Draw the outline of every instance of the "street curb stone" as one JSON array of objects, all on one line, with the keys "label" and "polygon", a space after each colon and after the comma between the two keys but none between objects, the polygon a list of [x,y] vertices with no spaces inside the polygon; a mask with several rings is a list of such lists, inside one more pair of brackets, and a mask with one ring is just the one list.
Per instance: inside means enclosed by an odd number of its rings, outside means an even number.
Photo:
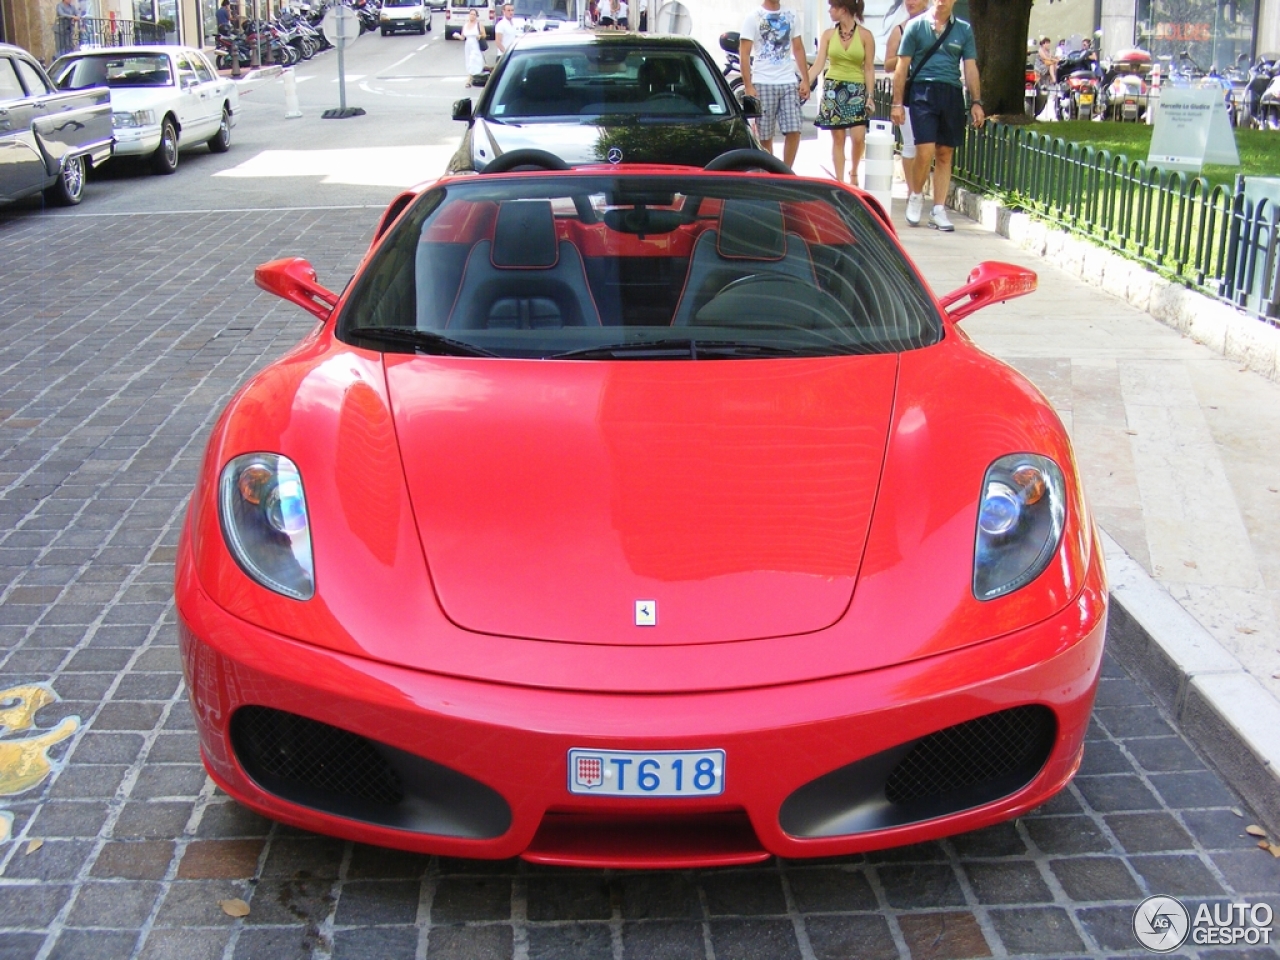
[{"label": "street curb stone", "polygon": [[1180,729],[1205,755],[1234,788],[1238,790],[1273,834],[1280,833],[1280,705],[1244,667],[1106,534],[1102,533],[1113,605],[1108,632],[1108,648],[1120,663],[1145,680],[1155,698],[1176,720]]}]

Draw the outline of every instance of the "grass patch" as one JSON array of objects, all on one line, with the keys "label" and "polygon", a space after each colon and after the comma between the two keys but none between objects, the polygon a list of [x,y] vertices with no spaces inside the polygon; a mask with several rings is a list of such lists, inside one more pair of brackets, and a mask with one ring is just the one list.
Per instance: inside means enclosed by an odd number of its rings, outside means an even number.
[{"label": "grass patch", "polygon": [[[1107,150],[1113,154],[1124,154],[1131,160],[1147,160],[1153,128],[1145,124],[1104,121],[1095,122],[1087,120],[1032,124],[1026,127],[1027,131]],[[1240,167],[1205,165],[1202,175],[1212,185],[1222,184],[1233,188],[1237,173],[1247,176],[1280,176],[1280,134],[1274,131],[1236,129],[1237,150],[1241,161]]]}]

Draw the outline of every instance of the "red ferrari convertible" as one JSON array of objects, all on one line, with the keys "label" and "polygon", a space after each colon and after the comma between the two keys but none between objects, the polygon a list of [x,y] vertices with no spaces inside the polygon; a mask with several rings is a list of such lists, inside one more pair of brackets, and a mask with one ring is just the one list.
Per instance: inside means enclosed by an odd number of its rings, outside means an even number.
[{"label": "red ferrari convertible", "polygon": [[899,245],[887,216],[869,196],[836,183],[793,176],[765,154],[739,150],[703,168],[598,165],[568,169],[540,151],[516,151],[476,175],[447,177],[397,198],[344,293],[324,289],[304,259],[262,265],[256,282],[320,318],[309,335],[240,390],[214,427],[181,538],[175,578],[182,651],[205,764],[218,785],[256,812],[310,830],[406,850],[564,865],[673,868],[834,855],[921,841],[1019,816],[1062,790],[1078,767],[1102,657],[1107,609],[1102,553],[1064,427],[1046,401],[1022,376],[976,349],[957,326],[974,309],[1035,290],[1035,274],[999,262],[977,265],[965,286],[937,300]]}]

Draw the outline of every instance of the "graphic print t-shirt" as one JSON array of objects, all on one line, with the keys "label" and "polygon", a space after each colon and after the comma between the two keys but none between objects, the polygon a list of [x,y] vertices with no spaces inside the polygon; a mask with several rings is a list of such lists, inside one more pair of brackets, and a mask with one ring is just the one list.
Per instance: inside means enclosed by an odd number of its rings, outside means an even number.
[{"label": "graphic print t-shirt", "polygon": [[793,84],[797,82],[796,66],[791,48],[796,26],[796,14],[789,10],[770,11],[762,7],[748,16],[741,31],[742,38],[752,41],[752,80],[754,84]]}]

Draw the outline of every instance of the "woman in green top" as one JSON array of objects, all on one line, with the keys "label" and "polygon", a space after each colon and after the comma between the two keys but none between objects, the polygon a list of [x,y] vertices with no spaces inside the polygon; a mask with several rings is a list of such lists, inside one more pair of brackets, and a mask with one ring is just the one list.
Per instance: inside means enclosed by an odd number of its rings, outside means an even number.
[{"label": "woman in green top", "polygon": [[857,172],[865,147],[865,135],[870,116],[870,95],[875,83],[875,40],[870,31],[860,25],[865,0],[830,0],[829,12],[835,25],[822,34],[816,59],[810,70],[811,86],[828,65],[816,126],[832,131],[832,154],[835,179],[845,183],[845,139],[847,131],[852,142],[852,160],[849,182],[857,185]]}]

